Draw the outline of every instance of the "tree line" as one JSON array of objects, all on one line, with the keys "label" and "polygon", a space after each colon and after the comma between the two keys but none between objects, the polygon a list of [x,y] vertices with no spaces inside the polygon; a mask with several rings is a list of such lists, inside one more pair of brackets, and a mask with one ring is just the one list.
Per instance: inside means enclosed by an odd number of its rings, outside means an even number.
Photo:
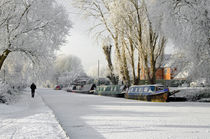
[{"label": "tree line", "polygon": [[[155,74],[158,68],[162,65],[164,57],[164,50],[168,40],[171,39],[175,47],[173,54],[181,54],[185,61],[188,61],[188,79],[193,80],[200,78],[204,78],[209,81],[209,69],[210,48],[209,45],[209,6],[209,1],[205,0],[204,1],[190,0],[192,1],[185,0],[173,1],[161,0],[82,0],[75,0],[73,4],[87,17],[91,18],[95,23],[91,29],[95,34],[95,36],[101,43],[108,64],[109,74],[108,76],[114,84],[115,83],[118,75],[119,75],[123,82],[128,85],[133,84],[139,84],[140,78],[142,71],[146,76],[147,80],[152,84],[156,83],[156,78]],[[113,61],[112,48],[114,48],[115,61]]]}]

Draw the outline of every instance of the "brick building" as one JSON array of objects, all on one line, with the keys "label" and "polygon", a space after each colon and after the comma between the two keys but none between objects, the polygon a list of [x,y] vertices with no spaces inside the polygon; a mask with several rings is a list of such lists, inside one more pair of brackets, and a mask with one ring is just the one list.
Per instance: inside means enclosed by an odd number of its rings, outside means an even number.
[{"label": "brick building", "polygon": [[[169,80],[174,79],[174,73],[176,70],[176,68],[162,67],[160,68],[156,71],[156,79],[159,80]],[[140,79],[142,80],[146,80],[146,78],[147,80],[146,75],[145,73],[142,69]]]}]

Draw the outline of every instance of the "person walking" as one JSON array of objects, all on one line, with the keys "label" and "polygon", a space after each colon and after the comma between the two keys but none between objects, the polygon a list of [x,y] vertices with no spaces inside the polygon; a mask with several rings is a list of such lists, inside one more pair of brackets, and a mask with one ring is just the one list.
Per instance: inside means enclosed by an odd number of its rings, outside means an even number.
[{"label": "person walking", "polygon": [[31,89],[31,95],[33,99],[35,95],[35,92],[36,86],[33,82],[30,87]]}]

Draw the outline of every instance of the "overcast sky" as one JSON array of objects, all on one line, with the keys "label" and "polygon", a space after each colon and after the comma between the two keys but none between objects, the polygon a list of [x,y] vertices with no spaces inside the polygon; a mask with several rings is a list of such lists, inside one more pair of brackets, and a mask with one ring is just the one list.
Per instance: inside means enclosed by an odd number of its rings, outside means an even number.
[{"label": "overcast sky", "polygon": [[69,15],[69,17],[73,24],[73,28],[70,31],[70,35],[67,39],[67,42],[61,47],[61,51],[57,53],[59,54],[57,55],[74,55],[80,58],[81,60],[85,71],[87,72],[94,67],[97,67],[98,60],[99,60],[101,64],[100,63],[101,66],[106,64],[105,62],[105,58],[101,47],[97,45],[93,37],[92,39],[91,36],[89,32],[90,24],[87,20],[86,20],[80,15],[74,13],[77,13],[76,10],[71,7],[71,5],[70,0],[62,0],[58,2],[60,2],[65,6]]}]

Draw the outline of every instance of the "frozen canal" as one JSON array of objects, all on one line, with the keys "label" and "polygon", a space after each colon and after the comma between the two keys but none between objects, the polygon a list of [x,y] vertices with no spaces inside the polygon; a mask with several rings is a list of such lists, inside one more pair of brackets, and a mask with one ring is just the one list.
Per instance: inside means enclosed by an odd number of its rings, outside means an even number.
[{"label": "frozen canal", "polygon": [[107,97],[92,95],[69,93],[62,91],[58,91],[46,89],[37,90],[45,102],[54,112],[60,123],[71,139],[141,139],[181,139],[210,139],[210,103],[175,102],[165,103],[143,102],[141,101],[129,100],[122,98]]}]

